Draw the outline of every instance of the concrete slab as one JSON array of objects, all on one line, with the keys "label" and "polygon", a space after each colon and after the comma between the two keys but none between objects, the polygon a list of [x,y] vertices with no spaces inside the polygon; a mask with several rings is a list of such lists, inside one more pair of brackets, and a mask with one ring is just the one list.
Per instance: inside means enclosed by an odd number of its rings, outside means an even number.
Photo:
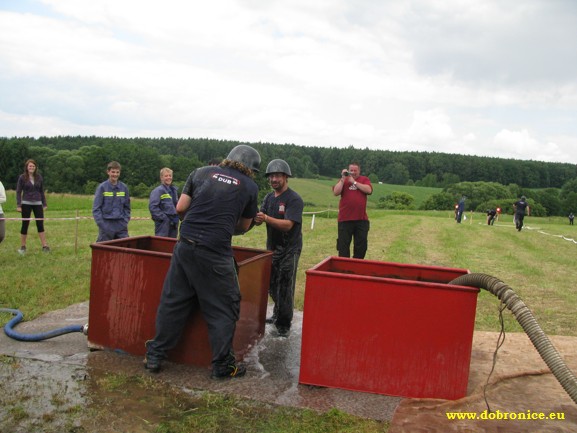
[{"label": "concrete slab", "polygon": [[[518,432],[547,431],[564,432],[577,431],[577,407],[550,372],[526,336],[521,333],[507,334],[505,343],[499,351],[487,395],[483,391],[491,370],[498,334],[490,332],[475,332],[467,397],[455,401],[426,399],[410,399],[303,385],[298,384],[302,327],[302,312],[296,312],[290,338],[277,337],[272,326],[267,325],[266,334],[245,359],[248,365],[247,376],[242,379],[222,382],[209,380],[210,369],[170,363],[155,378],[188,390],[206,390],[234,395],[268,403],[324,411],[335,408],[351,414],[373,419],[391,421],[390,433],[450,431],[483,432],[514,431]],[[59,366],[70,365],[72,374],[79,376],[79,366],[89,372],[95,370],[131,374],[150,374],[144,372],[141,358],[125,354],[105,351],[89,352],[85,336],[80,333],[69,334],[39,342],[18,342],[0,333],[0,354],[55,363]],[[88,319],[88,302],[46,314],[33,321],[20,323],[15,329],[21,333],[39,333],[73,324],[84,325]],[[487,407],[487,402],[495,410],[512,413],[542,412],[547,413],[563,413],[565,419],[554,421],[550,419],[525,421],[469,419],[465,420],[448,420],[447,413],[467,412],[481,414]],[[550,337],[570,368],[577,370],[577,337],[552,336]]]},{"label": "concrete slab", "polygon": [[[302,312],[296,311],[290,336],[286,338],[277,336],[273,325],[267,325],[265,336],[250,352],[245,358],[248,368],[247,375],[242,379],[221,382],[210,380],[210,369],[166,362],[163,371],[153,377],[183,388],[226,393],[268,403],[324,411],[335,408],[354,415],[380,420],[390,420],[401,398],[395,397],[304,385],[298,385],[302,328]],[[0,354],[67,364],[84,365],[89,369],[97,369],[129,374],[143,374],[142,358],[109,351],[89,351],[86,338],[82,333],[68,334],[39,342],[22,342],[10,339],[2,333],[0,337]],[[29,322],[23,322],[15,327],[16,331],[23,334],[39,333],[69,325],[84,325],[88,320],[88,302],[51,312]]]}]

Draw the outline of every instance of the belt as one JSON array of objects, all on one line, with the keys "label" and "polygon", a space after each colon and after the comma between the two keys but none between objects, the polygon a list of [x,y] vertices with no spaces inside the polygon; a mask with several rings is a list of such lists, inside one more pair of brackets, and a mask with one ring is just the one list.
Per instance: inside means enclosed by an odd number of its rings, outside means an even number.
[{"label": "belt", "polygon": [[181,236],[179,239],[179,241],[194,246],[198,245],[197,244],[197,242],[186,238]]}]

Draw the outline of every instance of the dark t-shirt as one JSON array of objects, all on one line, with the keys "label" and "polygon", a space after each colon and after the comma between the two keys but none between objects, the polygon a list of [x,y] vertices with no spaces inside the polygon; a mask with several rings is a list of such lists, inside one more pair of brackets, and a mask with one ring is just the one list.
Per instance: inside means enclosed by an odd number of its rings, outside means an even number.
[{"label": "dark t-shirt", "polygon": [[302,251],[302,216],[304,205],[303,201],[299,194],[289,188],[276,198],[274,192],[269,193],[265,198],[261,207],[261,211],[274,218],[290,220],[294,222],[293,227],[288,231],[283,231],[275,229],[267,224],[267,249],[280,254],[298,252]]},{"label": "dark t-shirt", "polygon": [[526,201],[520,200],[514,204],[515,206],[515,213],[521,215],[525,215],[526,208],[528,207],[528,203]]},{"label": "dark t-shirt", "polygon": [[192,199],[191,204],[185,215],[180,227],[180,236],[193,241],[224,255],[233,256],[231,241],[237,223],[240,218],[254,218],[258,208],[258,188],[255,182],[249,177],[230,167],[206,166],[197,169],[190,174],[183,189],[182,194],[189,195]]}]

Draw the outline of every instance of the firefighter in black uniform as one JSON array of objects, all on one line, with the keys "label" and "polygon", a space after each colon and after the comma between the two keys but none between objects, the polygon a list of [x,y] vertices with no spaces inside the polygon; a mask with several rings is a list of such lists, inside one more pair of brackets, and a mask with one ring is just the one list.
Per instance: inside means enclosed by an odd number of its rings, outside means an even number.
[{"label": "firefighter in black uniform", "polygon": [[251,228],[258,209],[258,187],[253,179],[253,173],[258,172],[261,158],[256,150],[246,145],[239,145],[234,148],[220,165],[202,167],[195,170],[188,177],[177,206],[177,212],[182,219],[179,240],[175,246],[168,273],[165,279],[156,318],[156,334],[153,340],[146,341],[145,368],[152,372],[159,372],[167,351],[177,345],[196,298],[207,324],[212,354],[212,378],[220,379],[244,376],[246,367],[236,361],[232,348],[234,334],[240,310],[240,290],[235,266],[231,239],[233,235],[246,232]]},{"label": "firefighter in black uniform", "polygon": [[285,338],[289,335],[293,314],[296,277],[298,263],[302,249],[302,216],[304,205],[302,198],[294,191],[288,187],[288,178],[292,176],[289,165],[282,159],[274,159],[267,165],[266,174],[273,191],[265,196],[260,210],[255,219],[255,224],[259,225],[265,222],[267,230],[267,249],[273,251],[271,275],[269,293],[274,302],[273,316],[267,320],[268,323],[274,323],[280,336]]}]

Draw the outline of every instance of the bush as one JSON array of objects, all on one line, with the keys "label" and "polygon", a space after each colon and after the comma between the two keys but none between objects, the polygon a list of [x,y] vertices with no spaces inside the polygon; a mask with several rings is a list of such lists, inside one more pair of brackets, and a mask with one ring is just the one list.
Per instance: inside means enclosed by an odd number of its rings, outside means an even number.
[{"label": "bush", "polygon": [[402,210],[410,210],[415,208],[414,203],[414,197],[408,193],[400,192],[394,192],[391,194],[380,198],[377,204],[377,208],[383,209]]},{"label": "bush", "polygon": [[141,182],[141,183],[132,188],[130,188],[130,194],[132,197],[139,198],[147,198],[149,197],[151,192],[154,187],[150,187]]}]

